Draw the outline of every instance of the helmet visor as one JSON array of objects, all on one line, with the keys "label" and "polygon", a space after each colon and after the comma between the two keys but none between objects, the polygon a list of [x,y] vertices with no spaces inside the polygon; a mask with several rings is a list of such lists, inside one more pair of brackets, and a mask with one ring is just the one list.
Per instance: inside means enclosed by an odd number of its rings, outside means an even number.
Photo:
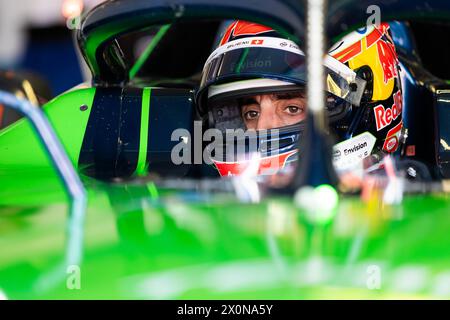
[{"label": "helmet visor", "polygon": [[[218,85],[234,80],[242,79],[267,78],[280,80],[304,86],[307,82],[305,56],[294,42],[285,39],[268,37],[251,37],[232,41],[220,47],[213,52],[206,62],[201,83],[201,89],[211,85]],[[365,81],[357,76],[355,72],[343,64],[328,55],[325,60],[326,91],[356,106],[360,104],[365,87]]]}]

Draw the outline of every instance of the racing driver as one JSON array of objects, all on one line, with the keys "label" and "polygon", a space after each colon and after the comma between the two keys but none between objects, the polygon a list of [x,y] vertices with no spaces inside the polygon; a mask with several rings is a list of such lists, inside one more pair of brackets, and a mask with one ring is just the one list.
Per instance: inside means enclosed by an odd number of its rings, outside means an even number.
[{"label": "racing driver", "polygon": [[[298,148],[298,142],[301,137],[307,112],[305,88],[306,82],[305,55],[297,44],[269,27],[250,22],[237,20],[231,23],[226,29],[216,49],[211,53],[204,66],[200,87],[197,93],[197,106],[199,114],[210,127],[221,131],[224,135],[224,147],[244,141],[244,148],[235,147],[232,152],[217,152],[211,160],[221,176],[240,175],[250,170],[257,175],[269,175],[287,169],[289,163],[293,163],[301,152]],[[399,149],[402,135],[402,92],[400,80],[398,59],[387,22],[377,26],[373,25],[346,35],[330,49],[324,61],[326,80],[326,107],[330,128],[330,134],[334,135],[339,143],[334,146],[333,162],[339,173],[361,164],[364,159],[380,157]],[[258,137],[255,150],[249,147],[249,138],[240,139],[226,134],[230,129],[256,132]],[[244,150],[243,155],[235,150]]]}]

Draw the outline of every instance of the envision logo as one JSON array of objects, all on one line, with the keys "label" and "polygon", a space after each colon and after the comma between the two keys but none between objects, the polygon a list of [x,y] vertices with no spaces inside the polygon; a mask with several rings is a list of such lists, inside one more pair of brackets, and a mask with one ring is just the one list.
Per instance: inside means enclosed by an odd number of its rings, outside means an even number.
[{"label": "envision logo", "polygon": [[266,60],[252,59],[254,60],[249,60],[241,64],[232,63],[231,66],[232,69],[235,69],[237,67],[241,70],[257,68],[270,68],[272,65],[272,61],[270,60]]},{"label": "envision logo", "polygon": [[356,145],[355,144],[352,148],[344,149],[344,154],[347,155],[348,155],[357,151],[368,146],[367,142],[363,142],[365,143],[360,143]]}]

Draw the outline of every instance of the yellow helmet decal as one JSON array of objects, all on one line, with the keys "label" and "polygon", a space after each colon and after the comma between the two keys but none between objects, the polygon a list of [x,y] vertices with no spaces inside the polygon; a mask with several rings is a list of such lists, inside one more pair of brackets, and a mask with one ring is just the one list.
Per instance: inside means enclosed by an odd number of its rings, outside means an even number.
[{"label": "yellow helmet decal", "polygon": [[393,94],[395,79],[398,75],[396,67],[397,63],[397,57],[393,43],[388,34],[389,24],[383,23],[379,27],[375,27],[365,36],[343,50],[333,55],[337,59],[343,63],[347,62],[350,68],[355,70],[363,66],[369,66],[373,73],[373,93],[372,100],[386,100]]}]

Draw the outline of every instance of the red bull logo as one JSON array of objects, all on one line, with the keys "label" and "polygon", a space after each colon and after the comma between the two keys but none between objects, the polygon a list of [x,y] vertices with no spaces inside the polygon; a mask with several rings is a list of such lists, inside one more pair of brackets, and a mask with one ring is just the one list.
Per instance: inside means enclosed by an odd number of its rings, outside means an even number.
[{"label": "red bull logo", "polygon": [[402,114],[403,102],[402,98],[402,94],[399,89],[394,95],[394,103],[391,108],[387,109],[381,104],[375,107],[373,110],[375,114],[375,119],[377,127],[377,132],[383,129],[389,125]]},{"label": "red bull logo", "polygon": [[397,63],[397,57],[394,46],[386,41],[381,40],[377,42],[377,47],[379,58],[383,70],[384,80],[383,78],[385,84],[391,79],[398,76],[396,67]]},{"label": "red bull logo", "polygon": [[388,126],[401,115],[402,111],[402,103],[403,105],[402,96],[400,90],[394,94],[394,103],[391,108],[385,109],[383,105],[379,105],[374,108],[376,122],[377,132]]}]

